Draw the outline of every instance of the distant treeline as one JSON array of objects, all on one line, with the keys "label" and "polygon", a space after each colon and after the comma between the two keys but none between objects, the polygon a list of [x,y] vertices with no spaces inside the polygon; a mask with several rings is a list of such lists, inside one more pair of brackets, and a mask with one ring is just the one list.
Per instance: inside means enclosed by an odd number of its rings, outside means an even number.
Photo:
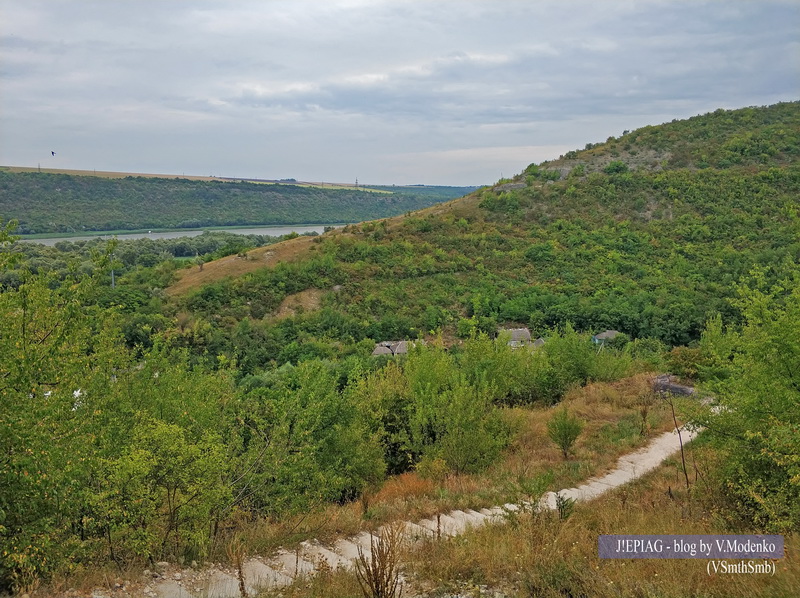
[{"label": "distant treeline", "polygon": [[196,181],[181,179],[130,177],[115,179],[60,174],[0,172],[0,216],[7,220],[15,219],[20,223],[16,232],[22,234],[165,228],[190,228],[214,226],[346,223],[388,217],[419,209],[466,194],[473,188],[451,187],[398,188],[390,193],[373,193],[368,191],[242,182]]}]

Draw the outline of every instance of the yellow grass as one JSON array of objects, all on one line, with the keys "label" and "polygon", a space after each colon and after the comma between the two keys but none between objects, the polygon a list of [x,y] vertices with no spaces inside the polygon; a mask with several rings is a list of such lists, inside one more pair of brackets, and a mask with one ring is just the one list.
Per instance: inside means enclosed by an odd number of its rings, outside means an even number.
[{"label": "yellow grass", "polygon": [[53,174],[64,174],[76,176],[94,176],[104,178],[114,178],[137,177],[151,178],[184,179],[204,181],[225,180],[207,176],[164,174],[138,173],[89,170],[43,168],[31,167],[3,166],[0,170],[13,173],[38,172]]},{"label": "yellow grass", "polygon": [[273,318],[276,320],[294,316],[300,313],[306,313],[317,310],[321,307],[321,302],[324,291],[316,288],[311,288],[300,292],[286,296],[278,308]]},{"label": "yellow grass", "polygon": [[[622,597],[722,597],[795,596],[800,584],[800,535],[786,536],[786,558],[778,561],[775,575],[708,575],[705,559],[667,560],[608,560],[598,558],[597,542],[599,534],[714,534],[731,532],[718,523],[711,509],[698,498],[709,490],[698,480],[693,482],[693,496],[688,495],[674,464],[669,462],[645,478],[618,489],[589,503],[577,505],[573,514],[562,522],[555,513],[519,516],[511,525],[488,526],[449,541],[427,543],[410,554],[422,588],[463,592],[469,596],[478,596],[474,589],[479,583],[511,596],[559,597],[563,596]],[[691,460],[704,458],[689,451]]]},{"label": "yellow grass", "polygon": [[202,270],[196,265],[177,273],[177,281],[166,290],[167,294],[174,296],[180,295],[206,284],[216,282],[229,277],[238,277],[264,267],[273,266],[280,262],[293,262],[303,257],[311,246],[316,237],[300,236],[279,243],[250,250],[244,258],[232,255],[204,264]]},{"label": "yellow grass", "polygon": [[383,194],[392,194],[391,191],[375,189],[343,183],[327,183],[299,182],[293,183],[231,177],[219,177],[177,174],[164,174],[142,173],[89,170],[10,166],[0,166],[0,171],[15,173],[36,172],[55,174],[64,174],[76,176],[94,176],[104,178],[119,178],[132,177],[178,179],[185,179],[199,181],[239,182],[245,181],[259,184],[286,185],[314,188],[344,190],[355,190]]}]

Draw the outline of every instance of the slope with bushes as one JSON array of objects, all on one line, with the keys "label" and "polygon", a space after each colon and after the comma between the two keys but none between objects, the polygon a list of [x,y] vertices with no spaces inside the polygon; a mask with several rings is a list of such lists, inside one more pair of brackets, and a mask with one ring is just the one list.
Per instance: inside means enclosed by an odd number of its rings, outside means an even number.
[{"label": "slope with bushes", "polygon": [[[182,303],[193,317],[216,326],[246,318],[263,334],[287,342],[326,338],[338,341],[382,340],[423,336],[438,328],[449,338],[481,331],[493,334],[500,325],[529,325],[537,334],[568,322],[584,331],[619,330],[634,338],[649,338],[674,346],[698,340],[708,315],[718,312],[733,323],[742,317],[733,303],[734,284],[759,265],[772,282],[800,255],[797,197],[800,193],[800,172],[797,161],[800,132],[800,103],[734,111],[719,111],[689,120],[638,130],[555,161],[529,167],[519,176],[459,199],[401,217],[349,226],[309,242],[307,258],[189,291]],[[285,297],[313,286],[324,291],[320,310],[278,324],[269,319]],[[656,166],[641,165],[627,157],[656,148],[662,154]],[[676,151],[706,159],[675,162]],[[275,352],[261,366],[283,359]]]},{"label": "slope with bushes", "polygon": [[[697,466],[718,504],[742,517],[718,522],[723,529],[797,531],[796,344],[798,235],[796,144],[800,103],[712,114],[629,134],[630,150],[610,140],[459,199],[401,217],[354,225],[316,237],[291,241],[291,259],[253,267],[246,248],[230,261],[191,265],[191,273],[214,269],[213,282],[185,276],[171,295],[162,288],[176,269],[170,255],[139,261],[136,247],[152,252],[151,244],[131,245],[120,277],[110,275],[121,259],[112,245],[66,268],[16,266],[16,277],[0,296],[0,588],[31,589],[41,580],[110,562],[123,569],[154,561],[217,558],[245,538],[251,550],[284,545],[317,532],[300,524],[322,512],[350,513],[351,528],[391,519],[392,509],[434,509],[434,505],[473,506],[536,489],[544,476],[572,485],[673,418],[648,392],[634,391],[620,407],[608,388],[584,406],[569,399],[578,387],[662,368],[669,345],[698,343],[670,357],[713,387],[730,411],[693,414],[709,426],[710,467]],[[419,506],[385,504],[387,474],[438,481]],[[561,587],[583,591],[622,575],[576,579],[575,561],[560,559],[529,577],[533,592],[555,575],[565,576]],[[577,439],[559,448],[546,437],[551,405],[564,401],[583,422]],[[547,340],[537,349],[510,349],[497,327],[527,325]],[[406,357],[371,357],[376,341],[425,337]],[[285,299],[313,293],[316,301],[278,318]],[[742,151],[738,162],[717,147],[738,148],[742,139],[757,140],[758,152]],[[656,166],[627,161],[623,152],[660,152]],[[625,333],[606,345],[593,344],[589,335],[608,327]],[[288,520],[283,539],[264,538],[271,525]],[[698,138],[687,147],[685,163],[671,161],[681,141]],[[0,265],[26,260],[26,252],[3,252]],[[228,264],[242,264],[241,275],[222,278]],[[736,452],[737,442],[747,442],[752,454]],[[751,286],[737,285],[757,267]],[[0,243],[7,244],[11,230],[2,228]],[[471,569],[480,579],[482,562]]]}]

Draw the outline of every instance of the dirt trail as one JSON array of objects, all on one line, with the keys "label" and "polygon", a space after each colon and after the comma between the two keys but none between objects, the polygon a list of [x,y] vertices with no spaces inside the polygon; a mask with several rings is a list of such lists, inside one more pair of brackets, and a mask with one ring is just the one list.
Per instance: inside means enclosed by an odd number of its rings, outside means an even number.
[{"label": "dirt trail", "polygon": [[[242,569],[247,596],[256,596],[260,590],[286,586],[299,577],[312,575],[320,568],[352,568],[361,548],[368,555],[373,537],[369,532],[363,532],[355,536],[341,539],[330,545],[323,545],[314,541],[305,542],[295,551],[282,550],[270,558],[252,557],[245,561]],[[680,434],[675,430],[658,435],[644,448],[620,457],[614,469],[604,475],[591,478],[580,486],[546,493],[538,503],[537,508],[555,510],[558,496],[579,501],[588,501],[640,477],[657,468],[663,460],[680,451],[681,441],[685,444],[694,439],[697,432],[681,429]],[[165,571],[144,588],[142,595],[155,598],[241,598],[240,583],[236,570],[214,567],[198,572],[191,570]],[[489,509],[454,511],[431,518],[413,522],[402,522],[406,539],[413,541],[428,537],[450,537],[491,522],[502,522],[508,513],[534,506],[529,503],[500,505]]]}]

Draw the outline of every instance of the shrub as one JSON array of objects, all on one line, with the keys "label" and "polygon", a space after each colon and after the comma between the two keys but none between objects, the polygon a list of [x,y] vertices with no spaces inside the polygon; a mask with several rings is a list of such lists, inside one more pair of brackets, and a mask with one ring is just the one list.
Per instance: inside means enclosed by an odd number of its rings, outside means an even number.
[{"label": "shrub", "polygon": [[569,453],[573,445],[582,431],[584,424],[581,420],[569,413],[565,407],[558,410],[547,424],[548,436],[562,451],[564,458],[568,458]]}]

